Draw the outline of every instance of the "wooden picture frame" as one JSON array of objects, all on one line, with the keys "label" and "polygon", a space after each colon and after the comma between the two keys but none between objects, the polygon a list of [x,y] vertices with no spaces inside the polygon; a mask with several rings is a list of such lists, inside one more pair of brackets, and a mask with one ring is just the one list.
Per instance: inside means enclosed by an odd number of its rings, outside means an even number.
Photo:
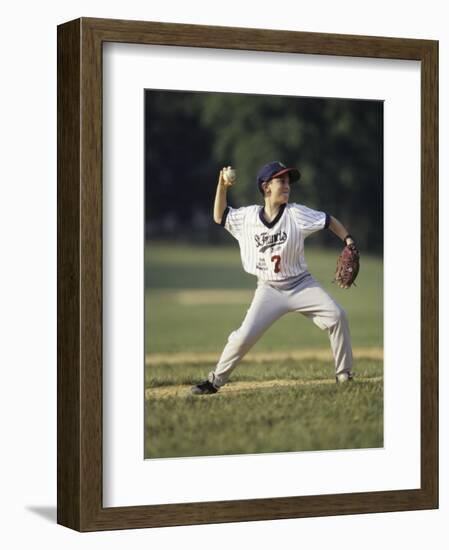
[{"label": "wooden picture frame", "polygon": [[[87,531],[292,518],[430,509],[438,507],[438,172],[438,42],[429,40],[353,36],[256,29],[215,27],[162,23],[82,18],[58,26],[58,387],[58,523],[80,531]],[[102,46],[104,42],[167,45],[226,49],[409,60],[421,61],[421,485],[419,489],[210,502],[104,508],[102,500],[102,122]]]}]

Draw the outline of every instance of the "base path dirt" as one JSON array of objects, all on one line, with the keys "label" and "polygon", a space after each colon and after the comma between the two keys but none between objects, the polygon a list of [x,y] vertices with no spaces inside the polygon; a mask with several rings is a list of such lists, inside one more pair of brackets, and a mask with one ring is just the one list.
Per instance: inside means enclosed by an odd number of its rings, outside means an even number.
[{"label": "base path dirt", "polygon": [[[336,385],[335,379],[304,380],[278,380],[256,381],[248,381],[234,382],[227,385],[220,389],[219,393],[224,395],[256,391],[267,389],[286,387],[314,386],[321,385]],[[162,399],[172,397],[185,397],[192,395],[190,389],[191,385],[171,385],[145,389],[145,396],[146,400],[151,399]],[[364,377],[363,382],[378,382],[382,380],[382,377]],[[213,396],[207,395],[205,396],[199,396],[199,398],[213,398]]]},{"label": "base path dirt", "polygon": [[[254,363],[291,360],[305,360],[309,359],[332,360],[332,355],[330,349],[316,349],[312,348],[308,349],[303,349],[298,350],[286,351],[267,351],[250,353],[242,359],[243,363],[247,362]],[[145,356],[145,365],[172,364],[216,363],[219,357],[217,353],[205,352],[179,352],[175,353],[149,354]],[[361,347],[353,349],[353,355],[355,359],[366,359],[383,360],[383,348],[375,347]]]}]

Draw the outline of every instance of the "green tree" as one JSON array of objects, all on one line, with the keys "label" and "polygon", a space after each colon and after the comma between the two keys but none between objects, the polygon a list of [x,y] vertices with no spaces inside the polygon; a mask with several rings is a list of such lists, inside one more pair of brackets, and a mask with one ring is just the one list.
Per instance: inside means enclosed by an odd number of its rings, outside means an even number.
[{"label": "green tree", "polygon": [[[147,210],[150,218],[157,219],[170,213],[179,221],[188,225],[193,210],[210,215],[218,172],[222,166],[232,164],[238,170],[238,182],[230,193],[229,202],[236,206],[262,201],[256,185],[256,175],[262,165],[273,160],[279,160],[300,170],[302,177],[292,194],[292,200],[333,214],[349,227],[362,248],[381,252],[383,240],[383,104],[379,101],[273,96],[245,94],[151,91],[146,95],[146,152]],[[318,237],[324,245],[333,238],[323,231]]]}]

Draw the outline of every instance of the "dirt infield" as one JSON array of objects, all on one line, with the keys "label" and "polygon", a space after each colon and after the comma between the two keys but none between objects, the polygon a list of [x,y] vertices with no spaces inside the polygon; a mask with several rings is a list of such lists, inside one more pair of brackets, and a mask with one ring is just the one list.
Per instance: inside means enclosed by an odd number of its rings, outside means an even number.
[{"label": "dirt infield", "polygon": [[[242,359],[242,363],[261,363],[270,361],[301,360],[315,359],[324,360],[332,360],[332,354],[330,350],[316,349],[315,348],[287,351],[260,352],[250,353]],[[204,352],[204,353],[187,352],[183,353],[174,353],[152,354],[145,355],[145,365],[176,364],[191,364],[216,363],[219,357],[217,353]],[[376,347],[367,347],[365,348],[353,348],[353,355],[355,359],[366,359],[383,360],[383,349]]]},{"label": "dirt infield", "polygon": [[[335,381],[332,377],[331,379],[311,380],[276,380],[260,381],[234,382],[225,386],[220,390],[220,394],[232,394],[256,391],[284,387],[330,385],[335,385]],[[147,388],[145,391],[145,399],[162,399],[172,397],[184,397],[191,395],[190,390],[191,385],[172,385],[153,388]],[[363,381],[374,382],[382,381],[382,377],[373,377],[365,378],[364,376]]]},{"label": "dirt infield", "polygon": [[189,306],[192,305],[211,305],[250,304],[254,291],[255,290],[239,289],[182,289],[172,292],[172,298],[181,305]]}]

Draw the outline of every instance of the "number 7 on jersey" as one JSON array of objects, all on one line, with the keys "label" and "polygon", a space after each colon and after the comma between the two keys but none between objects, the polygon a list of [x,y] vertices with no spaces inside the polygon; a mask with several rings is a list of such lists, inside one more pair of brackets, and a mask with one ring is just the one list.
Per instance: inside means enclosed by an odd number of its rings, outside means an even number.
[{"label": "number 7 on jersey", "polygon": [[279,273],[281,270],[280,266],[281,258],[279,255],[275,255],[271,257],[271,261],[276,263],[275,264],[274,267],[274,271],[275,273]]}]

